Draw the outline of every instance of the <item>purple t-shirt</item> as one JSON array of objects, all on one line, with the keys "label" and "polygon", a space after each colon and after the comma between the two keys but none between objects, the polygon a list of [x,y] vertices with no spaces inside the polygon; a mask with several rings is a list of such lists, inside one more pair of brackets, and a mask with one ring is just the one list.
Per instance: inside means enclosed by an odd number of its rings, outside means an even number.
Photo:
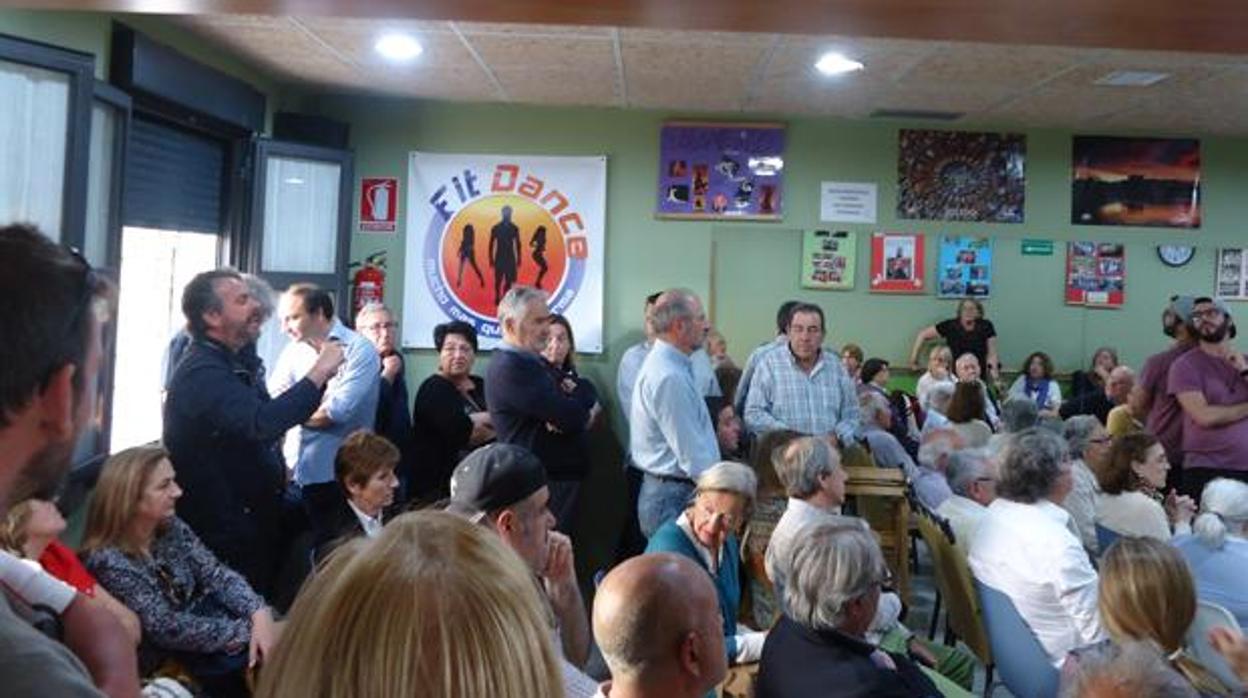
[{"label": "purple t-shirt", "polygon": [[1138,384],[1149,398],[1150,410],[1146,421],[1147,430],[1159,439],[1173,467],[1180,467],[1182,463],[1183,411],[1177,400],[1169,390],[1168,379],[1170,368],[1178,358],[1193,348],[1191,343],[1183,343],[1147,358],[1142,367],[1138,379]]},{"label": "purple t-shirt", "polygon": [[[1211,356],[1197,349],[1186,353],[1176,360],[1169,371],[1168,387],[1171,394],[1176,396],[1185,392],[1201,392],[1209,405],[1230,405],[1248,402],[1248,383],[1228,361]],[[1212,468],[1248,471],[1248,419],[1212,428],[1201,427],[1185,413],[1183,420],[1182,449],[1185,455],[1184,468]]]}]

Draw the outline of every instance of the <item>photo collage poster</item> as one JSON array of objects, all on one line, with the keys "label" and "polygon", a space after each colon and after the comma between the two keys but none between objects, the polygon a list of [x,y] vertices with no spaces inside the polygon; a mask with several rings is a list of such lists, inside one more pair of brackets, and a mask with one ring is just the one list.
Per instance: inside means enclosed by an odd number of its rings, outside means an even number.
[{"label": "photo collage poster", "polygon": [[784,154],[786,135],[784,124],[763,123],[666,122],[661,129],[656,214],[658,218],[778,221],[782,219]]},{"label": "photo collage poster", "polygon": [[1233,300],[1248,300],[1248,269],[1244,268],[1248,260],[1248,249],[1242,248],[1220,248],[1217,253],[1217,260],[1215,289],[1217,298]]},{"label": "photo collage poster", "polygon": [[990,296],[993,242],[988,237],[964,236],[941,236],[939,263],[938,296],[942,298],[984,298]]},{"label": "photo collage poster", "polygon": [[925,236],[921,234],[908,234],[884,232],[877,232],[872,235],[871,244],[871,260],[870,291],[878,293],[890,293],[923,294],[925,287]]},{"label": "photo collage poster", "polygon": [[845,231],[807,230],[803,236],[801,267],[801,287],[820,290],[851,290],[854,286],[856,266],[856,237],[854,233]]},{"label": "photo collage poster", "polygon": [[1125,286],[1126,270],[1124,245],[1117,243],[1071,242],[1067,245],[1065,300],[1067,304],[1114,308],[1122,306],[1125,300]]}]

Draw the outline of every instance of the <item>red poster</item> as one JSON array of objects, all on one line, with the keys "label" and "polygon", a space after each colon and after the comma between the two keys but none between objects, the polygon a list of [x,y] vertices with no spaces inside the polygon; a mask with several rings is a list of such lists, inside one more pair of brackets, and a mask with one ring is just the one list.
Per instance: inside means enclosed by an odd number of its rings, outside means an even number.
[{"label": "red poster", "polygon": [[897,293],[920,294],[925,291],[925,247],[923,234],[909,234],[878,232],[872,235],[871,248],[870,291],[881,293]]},{"label": "red poster", "polygon": [[398,188],[397,178],[362,178],[360,190],[360,219],[359,229],[364,232],[385,233],[392,233],[396,231]]},{"label": "red poster", "polygon": [[1066,304],[1116,308],[1123,305],[1125,298],[1125,248],[1120,243],[1069,242],[1068,246],[1065,289],[1065,300]]}]

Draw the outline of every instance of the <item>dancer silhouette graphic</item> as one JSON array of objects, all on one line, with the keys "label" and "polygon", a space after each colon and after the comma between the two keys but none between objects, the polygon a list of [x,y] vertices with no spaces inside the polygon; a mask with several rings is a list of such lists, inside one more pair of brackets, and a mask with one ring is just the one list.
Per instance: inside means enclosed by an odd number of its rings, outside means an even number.
[{"label": "dancer silhouette graphic", "polygon": [[482,272],[479,268],[475,259],[475,231],[473,225],[468,224],[464,226],[458,252],[458,269],[456,287],[462,286],[462,280],[465,262],[469,264],[478,277],[480,286],[484,288],[485,284]]},{"label": "dancer silhouette graphic", "polygon": [[502,206],[501,211],[501,221],[491,228],[490,239],[489,259],[492,270],[496,305],[501,301],[501,297],[515,284],[520,269],[521,253],[521,243],[519,229],[511,220],[513,209],[509,206]]}]

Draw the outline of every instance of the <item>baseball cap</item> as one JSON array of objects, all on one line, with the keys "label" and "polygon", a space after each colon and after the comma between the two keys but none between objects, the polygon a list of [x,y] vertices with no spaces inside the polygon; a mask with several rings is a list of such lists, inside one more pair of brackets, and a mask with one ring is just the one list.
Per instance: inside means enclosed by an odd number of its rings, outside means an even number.
[{"label": "baseball cap", "polygon": [[1177,315],[1184,323],[1191,323],[1191,313],[1195,303],[1195,297],[1188,295],[1176,295],[1171,297],[1169,309]]},{"label": "baseball cap", "polygon": [[478,520],[488,512],[505,508],[525,499],[547,484],[546,472],[537,457],[525,448],[511,444],[494,443],[480,448],[467,455],[452,474],[450,486],[451,496],[447,510]]}]

